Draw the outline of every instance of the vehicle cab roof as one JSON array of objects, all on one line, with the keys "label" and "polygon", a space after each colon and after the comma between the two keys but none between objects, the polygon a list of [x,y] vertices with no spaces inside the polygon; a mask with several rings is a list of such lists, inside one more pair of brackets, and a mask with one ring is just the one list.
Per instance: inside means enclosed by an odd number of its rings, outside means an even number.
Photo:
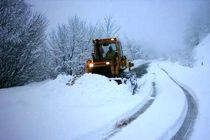
[{"label": "vehicle cab roof", "polygon": [[93,44],[106,44],[117,43],[118,42],[117,38],[107,38],[103,39],[95,39],[93,40]]}]

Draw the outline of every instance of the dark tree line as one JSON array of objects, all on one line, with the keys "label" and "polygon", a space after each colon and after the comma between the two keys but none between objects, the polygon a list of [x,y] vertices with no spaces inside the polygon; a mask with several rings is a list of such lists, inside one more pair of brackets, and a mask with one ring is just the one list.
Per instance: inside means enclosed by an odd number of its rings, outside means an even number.
[{"label": "dark tree line", "polygon": [[27,82],[39,80],[45,77],[39,76],[43,73],[39,73],[36,71],[43,69],[41,64],[41,53],[42,49],[46,36],[45,34],[46,20],[43,16],[37,13],[33,13],[29,5],[24,2],[24,0],[1,0],[0,3],[0,87],[7,87],[21,85]]}]

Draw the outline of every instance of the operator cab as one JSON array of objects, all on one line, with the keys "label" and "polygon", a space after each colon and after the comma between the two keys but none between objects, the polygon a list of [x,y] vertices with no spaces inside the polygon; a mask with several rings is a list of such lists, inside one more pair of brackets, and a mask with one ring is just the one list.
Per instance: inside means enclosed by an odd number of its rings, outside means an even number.
[{"label": "operator cab", "polygon": [[116,57],[119,53],[120,54],[122,53],[118,51],[122,49],[118,47],[121,47],[119,43],[115,38],[110,38],[112,39],[103,39],[99,40],[97,39],[93,41],[94,46],[94,50],[92,54],[93,60],[95,62],[100,61],[104,61],[111,60],[111,58],[107,56],[111,56],[109,55],[107,55],[111,52],[115,52],[114,53]]}]

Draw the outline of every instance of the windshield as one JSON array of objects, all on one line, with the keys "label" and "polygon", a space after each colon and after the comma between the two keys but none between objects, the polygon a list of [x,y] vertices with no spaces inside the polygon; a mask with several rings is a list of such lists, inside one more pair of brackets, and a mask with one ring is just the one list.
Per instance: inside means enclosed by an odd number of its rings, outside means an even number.
[{"label": "windshield", "polygon": [[114,56],[114,55],[117,50],[116,44],[114,43],[110,43],[112,44],[98,44],[96,47],[94,58],[95,61],[107,60],[111,60]]},{"label": "windshield", "polygon": [[116,44],[112,43],[113,44],[107,44],[109,45],[103,44],[101,44],[102,50],[103,48],[103,54],[102,52],[103,59],[106,59],[106,55],[107,55],[110,49],[115,52],[116,52]]}]

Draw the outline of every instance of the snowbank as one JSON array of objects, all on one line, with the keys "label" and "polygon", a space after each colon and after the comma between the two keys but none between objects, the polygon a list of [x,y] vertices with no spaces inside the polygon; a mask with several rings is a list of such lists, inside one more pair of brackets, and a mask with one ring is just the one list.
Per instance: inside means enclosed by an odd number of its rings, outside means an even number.
[{"label": "snowbank", "polygon": [[79,78],[73,86],[67,86],[66,84],[71,77],[64,75],[60,75],[54,80],[49,80],[44,82],[31,84],[24,86],[0,90],[0,139],[4,139],[15,140],[19,139],[24,140],[47,140],[45,139],[56,140],[61,139],[63,140],[80,138],[79,137],[87,134],[92,131],[102,127],[112,121],[117,119],[120,116],[141,102],[144,98],[145,94],[137,94],[133,96],[130,91],[129,86],[124,84],[120,85],[113,81],[109,81],[109,79],[103,76],[94,74],[86,74]]}]

